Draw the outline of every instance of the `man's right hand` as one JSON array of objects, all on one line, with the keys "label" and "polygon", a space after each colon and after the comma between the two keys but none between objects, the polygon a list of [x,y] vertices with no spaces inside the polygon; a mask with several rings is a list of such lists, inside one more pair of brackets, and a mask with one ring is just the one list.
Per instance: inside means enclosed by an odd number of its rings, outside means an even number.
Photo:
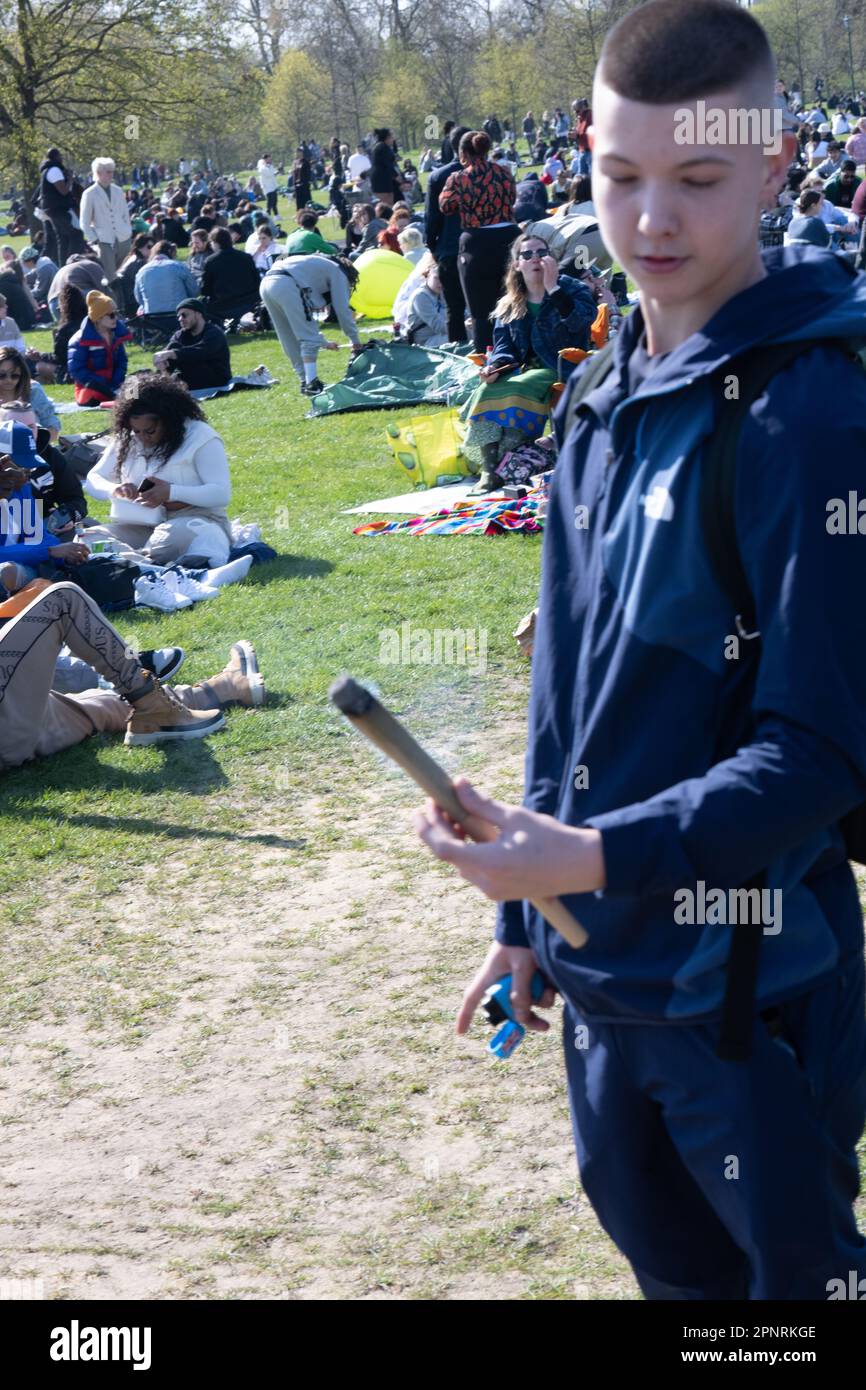
[{"label": "man's right hand", "polygon": [[[511,998],[516,1020],[528,1030],[546,1032],[550,1026],[548,1021],[537,1016],[531,1008],[531,982],[534,972],[539,968],[533,952],[527,948],[504,945],[494,940],[481,967],[466,989],[456,1021],[456,1032],[461,1035],[468,1031],[474,1014],[488,988],[505,975],[510,974],[512,978]],[[548,984],[539,1002],[539,1007],[548,1008],[553,1005],[556,990]]]},{"label": "man's right hand", "polygon": [[48,552],[52,559],[75,565],[86,562],[90,557],[90,551],[87,545],[79,542],[72,541],[62,543],[50,548]]}]

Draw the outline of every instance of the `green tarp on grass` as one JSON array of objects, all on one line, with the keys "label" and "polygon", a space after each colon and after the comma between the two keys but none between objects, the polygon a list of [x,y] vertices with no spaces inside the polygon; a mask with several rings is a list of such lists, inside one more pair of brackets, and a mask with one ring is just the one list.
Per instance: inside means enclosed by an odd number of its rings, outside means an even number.
[{"label": "green tarp on grass", "polygon": [[351,361],[344,379],[312,398],[310,414],[319,416],[346,411],[385,408],[426,403],[459,406],[469,399],[479,384],[478,369],[465,355],[470,349],[469,343],[450,350],[426,348],[398,343],[373,344]]}]

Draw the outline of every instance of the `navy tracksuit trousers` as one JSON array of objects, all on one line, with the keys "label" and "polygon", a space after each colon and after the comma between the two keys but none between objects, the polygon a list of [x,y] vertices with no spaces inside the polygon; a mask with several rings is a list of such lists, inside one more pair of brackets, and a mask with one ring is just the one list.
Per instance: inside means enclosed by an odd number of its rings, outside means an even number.
[{"label": "navy tracksuit trousers", "polygon": [[866,1276],[866,1240],[859,1235],[852,1207],[859,1189],[856,1147],[866,1122],[866,1029],[863,957],[859,954],[844,959],[831,982],[781,1006],[776,1034],[762,1021],[756,1022],[750,1062],[719,1061],[715,1053],[719,1025],[585,1024],[572,1004],[565,1005],[564,1040],[575,1141],[583,1186],[604,1228],[630,1262],[647,1299],[688,1300],[827,1299],[829,1280]]}]

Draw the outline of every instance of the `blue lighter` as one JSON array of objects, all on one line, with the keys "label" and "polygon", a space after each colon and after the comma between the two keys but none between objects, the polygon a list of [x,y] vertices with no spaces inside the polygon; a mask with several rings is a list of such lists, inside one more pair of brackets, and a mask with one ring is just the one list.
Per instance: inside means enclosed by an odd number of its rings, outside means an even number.
[{"label": "blue lighter", "polygon": [[[522,1040],[527,1030],[515,1020],[511,998],[512,976],[507,974],[491,985],[481,1001],[481,1007],[491,1025],[502,1025],[487,1045],[487,1049],[493,1056],[506,1061]],[[531,981],[531,997],[533,1004],[538,1002],[545,988],[545,980],[542,974],[536,970]]]}]

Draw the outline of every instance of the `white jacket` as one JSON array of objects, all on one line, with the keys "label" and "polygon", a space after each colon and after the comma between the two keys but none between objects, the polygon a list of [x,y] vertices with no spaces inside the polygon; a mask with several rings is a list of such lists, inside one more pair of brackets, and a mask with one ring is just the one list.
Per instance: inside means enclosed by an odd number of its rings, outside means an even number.
[{"label": "white jacket", "polygon": [[130,500],[113,498],[111,494],[120,481],[139,485],[147,474],[170,483],[170,501],[182,502],[219,522],[228,530],[227,506],[231,496],[229,466],[222,439],[205,421],[188,421],[179,447],[164,464],[148,458],[134,440],[124,462],[121,477],[116,476],[117,443],[112,439],[101,458],[84,480],[84,489],[90,496],[103,500],[111,499],[111,521],[155,526],[167,519],[164,507],[152,508]]},{"label": "white jacket", "polygon": [[79,217],[85,238],[88,242],[100,242],[112,244],[131,240],[132,228],[126,199],[122,189],[112,182],[107,189],[95,182],[82,194]]},{"label": "white jacket", "polygon": [[264,193],[276,192],[277,188],[277,176],[276,171],[273,165],[268,163],[264,159],[260,159],[257,164],[257,171],[261,187]]}]

